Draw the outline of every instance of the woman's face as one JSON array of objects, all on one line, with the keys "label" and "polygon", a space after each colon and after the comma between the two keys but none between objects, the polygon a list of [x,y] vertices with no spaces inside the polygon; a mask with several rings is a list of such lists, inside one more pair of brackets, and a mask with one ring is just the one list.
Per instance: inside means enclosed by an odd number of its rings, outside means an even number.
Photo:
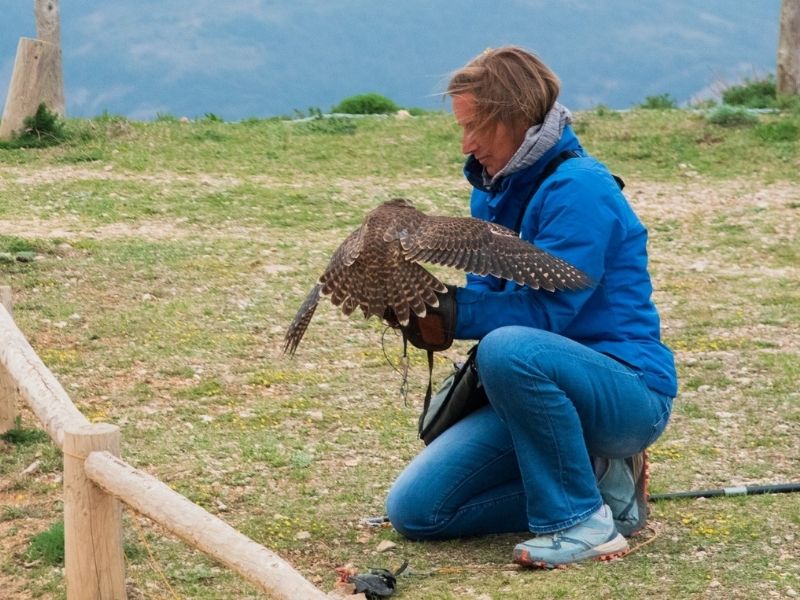
[{"label": "woman's face", "polygon": [[462,144],[462,152],[466,155],[472,154],[481,164],[489,175],[493,176],[505,166],[521,144],[524,135],[513,135],[509,128],[502,123],[498,123],[493,129],[483,130],[477,129],[475,119],[475,102],[473,94],[466,93],[461,95],[453,96],[452,101],[453,111],[457,122],[463,131]]}]

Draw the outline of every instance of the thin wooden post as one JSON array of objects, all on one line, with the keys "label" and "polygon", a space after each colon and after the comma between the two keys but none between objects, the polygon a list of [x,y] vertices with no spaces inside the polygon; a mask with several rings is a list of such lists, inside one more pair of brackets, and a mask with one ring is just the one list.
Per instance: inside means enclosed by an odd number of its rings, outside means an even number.
[{"label": "thin wooden post", "polygon": [[84,468],[85,459],[93,451],[107,451],[115,456],[119,454],[120,438],[119,427],[108,424],[95,424],[64,431],[63,449],[64,455],[64,513],[66,590],[68,600],[126,600],[125,569],[122,540],[121,506],[118,500],[93,483],[86,475]]},{"label": "thin wooden post", "polygon": [[[6,368],[0,362],[0,434],[4,433],[14,427],[17,414],[17,404],[18,390],[16,385]],[[13,299],[11,286],[0,286],[0,303],[11,316],[13,308]]]},{"label": "thin wooden post", "polygon": [[777,58],[777,90],[778,94],[796,95],[800,94],[800,0],[782,0],[781,6],[779,36]]},{"label": "thin wooden post", "polygon": [[37,35],[38,39],[48,42],[60,47],[60,22],[58,0],[35,0],[34,5],[34,9],[36,21]]}]

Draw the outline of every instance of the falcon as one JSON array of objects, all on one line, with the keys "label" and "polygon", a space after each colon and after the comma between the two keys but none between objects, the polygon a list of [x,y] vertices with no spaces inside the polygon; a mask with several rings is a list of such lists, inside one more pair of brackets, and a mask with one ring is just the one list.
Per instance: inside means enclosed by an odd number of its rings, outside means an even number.
[{"label": "falcon", "polygon": [[541,288],[549,291],[582,289],[592,284],[590,278],[575,267],[523,240],[512,230],[498,224],[470,217],[429,216],[417,209],[407,199],[392,199],[380,205],[367,214],[361,226],[350,234],[334,252],[328,265],[303,302],[285,336],[284,352],[293,355],[305,332],[322,295],[326,296],[348,316],[358,307],[368,319],[372,314],[381,318],[390,307],[401,325],[407,325],[412,311],[419,318],[425,318],[427,306],[438,307],[437,293],[447,292],[445,285],[418,263],[423,262],[452,267],[480,275],[488,274],[536,289]]}]

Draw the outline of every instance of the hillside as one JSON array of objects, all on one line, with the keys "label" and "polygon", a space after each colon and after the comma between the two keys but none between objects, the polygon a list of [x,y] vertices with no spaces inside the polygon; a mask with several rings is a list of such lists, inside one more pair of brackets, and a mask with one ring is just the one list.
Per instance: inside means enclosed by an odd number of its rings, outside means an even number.
[{"label": "hillside", "polygon": [[[420,450],[415,423],[427,379],[424,353],[412,354],[408,402],[399,396],[401,343],[375,321],[346,316],[322,303],[294,360],[281,355],[285,329],[331,252],[370,207],[393,196],[407,197],[427,212],[466,215],[468,188],[462,177],[457,128],[448,115],[430,114],[415,118],[219,121],[141,123],[120,118],[69,121],[69,141],[48,148],[0,148],[0,283],[13,286],[16,321],[80,409],[93,420],[121,426],[123,456],[288,560],[325,590],[332,589],[338,564],[396,567],[406,558],[411,566],[393,598],[722,598],[791,597],[800,592],[798,496],[793,494],[654,503],[650,530],[633,540],[634,552],[620,561],[549,572],[522,572],[508,566],[516,535],[436,543],[409,543],[390,529],[360,528],[360,518],[382,513],[385,493],[402,466]],[[761,114],[748,126],[726,127],[710,123],[704,114],[684,111],[597,111],[577,113],[575,126],[585,146],[625,179],[627,196],[649,230],[651,265],[665,341],[675,350],[682,386],[671,426],[651,450],[651,490],[657,492],[788,481],[798,476],[800,421],[800,151],[798,112]],[[61,518],[62,457],[47,439],[31,435],[26,442],[0,441],[0,588],[6,598],[64,598],[62,571],[30,552],[30,539]],[[126,510],[126,550],[131,593],[140,598],[257,598],[249,584]],[[436,360],[437,379],[468,346],[462,342]],[[37,428],[30,411],[22,410],[22,429]],[[375,551],[382,539],[397,544],[388,553]],[[462,275],[442,270],[446,282],[459,283]]]}]

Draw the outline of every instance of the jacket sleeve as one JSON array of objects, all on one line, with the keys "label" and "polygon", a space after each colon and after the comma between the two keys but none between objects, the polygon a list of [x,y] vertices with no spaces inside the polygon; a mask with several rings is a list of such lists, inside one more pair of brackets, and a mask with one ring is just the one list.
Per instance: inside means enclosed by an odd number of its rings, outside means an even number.
[{"label": "jacket sleeve", "polygon": [[480,291],[499,291],[503,289],[506,283],[501,279],[491,275],[484,275],[484,276],[468,273],[466,277],[466,287],[471,290]]},{"label": "jacket sleeve", "polygon": [[480,339],[490,331],[502,326],[519,325],[534,327],[557,333],[563,333],[593,295],[603,293],[602,284],[607,258],[615,252],[624,234],[624,226],[615,209],[621,194],[611,177],[586,167],[572,167],[551,177],[537,192],[522,223],[522,236],[543,249],[584,271],[595,282],[592,287],[578,291],[558,291],[554,293],[506,283],[501,289],[472,284],[457,290],[458,311],[456,333],[457,339]]}]

